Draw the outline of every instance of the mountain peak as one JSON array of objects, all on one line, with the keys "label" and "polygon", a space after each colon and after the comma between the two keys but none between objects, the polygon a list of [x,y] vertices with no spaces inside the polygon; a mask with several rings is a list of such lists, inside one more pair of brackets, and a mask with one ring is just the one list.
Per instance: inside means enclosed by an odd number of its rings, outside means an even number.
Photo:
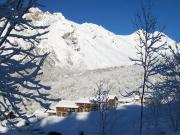
[{"label": "mountain peak", "polygon": [[52,14],[48,12],[43,12],[37,8],[31,8],[30,13],[26,15],[29,19],[32,19],[32,23],[42,25],[49,25],[48,29],[49,33],[45,35],[46,39],[41,41],[39,45],[39,50],[51,52],[48,59],[49,63],[54,63],[54,66],[58,66],[64,68],[74,70],[87,70],[103,68],[114,67],[125,65],[129,65],[133,63],[129,59],[129,57],[136,57],[136,52],[135,45],[138,43],[134,40],[137,37],[135,32],[130,35],[120,36],[122,35],[117,35],[96,24],[91,23],[87,23],[79,24],[72,21],[68,20],[60,13],[54,13]]}]

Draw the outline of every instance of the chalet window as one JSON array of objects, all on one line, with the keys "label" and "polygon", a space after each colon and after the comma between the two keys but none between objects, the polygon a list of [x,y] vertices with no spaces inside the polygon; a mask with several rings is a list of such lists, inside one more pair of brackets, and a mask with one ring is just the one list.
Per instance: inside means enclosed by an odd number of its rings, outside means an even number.
[{"label": "chalet window", "polygon": [[73,108],[72,107],[71,112],[75,112],[75,109]]}]

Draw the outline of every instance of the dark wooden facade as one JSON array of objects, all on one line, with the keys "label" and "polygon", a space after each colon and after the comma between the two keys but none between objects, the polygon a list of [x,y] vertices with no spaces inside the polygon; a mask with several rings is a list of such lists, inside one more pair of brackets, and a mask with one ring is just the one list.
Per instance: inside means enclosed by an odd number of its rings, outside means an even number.
[{"label": "dark wooden facade", "polygon": [[79,106],[78,111],[79,112],[85,112],[96,111],[97,109],[97,105],[96,105],[92,103],[75,103]]},{"label": "dark wooden facade", "polygon": [[118,99],[115,95],[114,98],[110,98],[108,101],[108,108],[111,109],[116,109],[118,104]]},{"label": "dark wooden facade", "polygon": [[73,112],[78,112],[78,108],[74,108],[64,107],[56,107],[56,112],[57,116],[66,116]]},{"label": "dark wooden facade", "polygon": [[48,116],[56,116],[58,114],[55,112],[48,112]]}]

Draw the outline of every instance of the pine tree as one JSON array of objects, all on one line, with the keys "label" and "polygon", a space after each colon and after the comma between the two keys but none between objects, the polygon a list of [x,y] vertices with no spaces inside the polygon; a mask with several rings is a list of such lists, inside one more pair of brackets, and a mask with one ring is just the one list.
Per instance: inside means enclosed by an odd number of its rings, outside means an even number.
[{"label": "pine tree", "polygon": [[[46,53],[41,55],[37,54],[35,50],[38,43],[42,40],[41,36],[49,32],[45,30],[48,26],[34,26],[31,21],[24,17],[25,14],[29,12],[29,9],[37,4],[37,0],[26,0],[28,1],[20,0],[6,0],[3,2],[1,2],[0,9],[0,117],[0,121],[7,117],[5,114],[13,110],[19,116],[24,117],[24,113],[20,105],[24,105],[25,109],[27,109],[24,99],[28,100],[33,100],[40,103],[40,104],[45,106],[42,99],[47,99],[47,95],[42,93],[41,93],[40,89],[51,89],[49,87],[42,85],[40,80],[38,76],[42,75],[42,71],[41,68],[48,54]],[[37,32],[34,34],[25,35],[21,34],[25,31],[30,32],[36,29],[37,30],[44,30],[42,33]],[[38,94],[34,95],[32,91],[36,91]]]}]

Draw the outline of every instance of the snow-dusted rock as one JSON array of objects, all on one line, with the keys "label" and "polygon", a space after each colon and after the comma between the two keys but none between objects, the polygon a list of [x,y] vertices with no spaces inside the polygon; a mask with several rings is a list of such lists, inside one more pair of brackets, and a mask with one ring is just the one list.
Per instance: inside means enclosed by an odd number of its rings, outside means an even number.
[{"label": "snow-dusted rock", "polygon": [[[44,35],[45,40],[44,40],[38,45],[39,51],[48,52],[52,52],[49,56],[49,60],[54,66],[58,66],[70,70],[88,70],[126,65],[129,65],[133,63],[129,59],[129,57],[136,57],[136,50],[135,48],[137,36],[134,32],[130,35],[116,35],[102,27],[95,24],[89,23],[78,24],[67,19],[60,13],[54,13],[52,14],[48,12],[43,12],[36,8],[31,8],[29,13],[24,16],[29,19],[32,19],[32,23],[35,25],[49,25],[48,31],[50,32]],[[169,42],[174,42],[166,36],[163,40],[167,40]]]}]

